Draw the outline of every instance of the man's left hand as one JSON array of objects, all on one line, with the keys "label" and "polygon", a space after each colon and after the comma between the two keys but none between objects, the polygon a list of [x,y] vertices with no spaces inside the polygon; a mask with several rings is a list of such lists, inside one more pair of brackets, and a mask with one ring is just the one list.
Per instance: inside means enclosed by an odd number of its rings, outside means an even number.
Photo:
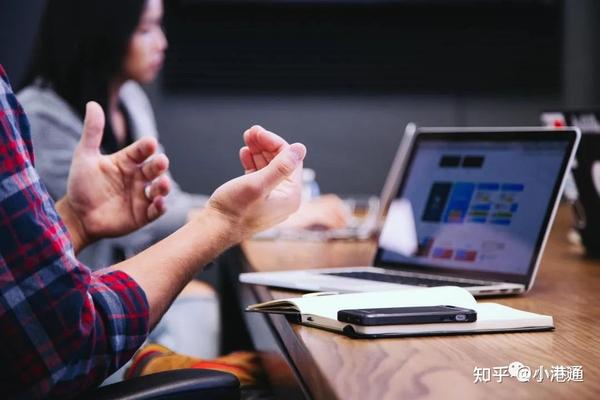
[{"label": "man's left hand", "polygon": [[166,211],[164,196],[168,194],[170,187],[169,178],[163,174],[167,171],[169,162],[165,154],[155,154],[158,145],[154,138],[144,138],[111,155],[104,155],[99,151],[105,123],[104,114],[101,107],[95,102],[89,102],[86,107],[86,113],[82,137],[74,153],[69,175],[66,196],[57,203],[57,207],[70,231],[76,251],[93,241],[105,237],[112,237],[127,234],[156,219]]}]

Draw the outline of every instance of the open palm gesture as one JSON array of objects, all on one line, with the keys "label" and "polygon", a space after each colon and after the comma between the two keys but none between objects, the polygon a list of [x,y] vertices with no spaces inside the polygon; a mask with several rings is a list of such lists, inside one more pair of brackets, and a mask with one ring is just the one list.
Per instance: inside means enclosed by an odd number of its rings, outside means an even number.
[{"label": "open palm gesture", "polygon": [[165,196],[169,193],[170,185],[167,175],[162,175],[168,170],[168,159],[164,154],[156,155],[157,143],[154,138],[144,138],[111,155],[104,155],[99,151],[105,123],[104,113],[98,103],[90,102],[87,106],[82,138],[75,150],[70,170],[65,201],[80,222],[79,231],[89,241],[104,237],[110,237],[122,235],[137,229],[154,220],[165,212]]}]

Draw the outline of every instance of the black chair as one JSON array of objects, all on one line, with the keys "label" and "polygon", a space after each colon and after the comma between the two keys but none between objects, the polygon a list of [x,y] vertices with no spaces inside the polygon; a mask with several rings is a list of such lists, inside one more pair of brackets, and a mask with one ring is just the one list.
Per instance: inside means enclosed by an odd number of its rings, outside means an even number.
[{"label": "black chair", "polygon": [[202,369],[181,369],[151,374],[104,386],[88,392],[81,396],[81,399],[102,400],[153,400],[157,399],[198,400],[240,400],[240,385],[238,380],[234,375],[224,372]]}]

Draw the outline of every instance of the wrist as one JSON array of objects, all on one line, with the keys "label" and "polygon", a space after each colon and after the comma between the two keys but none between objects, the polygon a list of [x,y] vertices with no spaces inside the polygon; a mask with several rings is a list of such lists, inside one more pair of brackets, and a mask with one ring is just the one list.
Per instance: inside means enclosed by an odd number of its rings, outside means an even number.
[{"label": "wrist", "polygon": [[211,206],[208,206],[197,213],[197,217],[192,220],[200,222],[205,226],[209,226],[214,234],[218,235],[227,248],[240,243],[246,236],[237,219]]},{"label": "wrist", "polygon": [[60,216],[63,222],[67,228],[71,238],[75,252],[77,253],[92,241],[86,230],[83,223],[65,196],[56,203],[56,209]]}]

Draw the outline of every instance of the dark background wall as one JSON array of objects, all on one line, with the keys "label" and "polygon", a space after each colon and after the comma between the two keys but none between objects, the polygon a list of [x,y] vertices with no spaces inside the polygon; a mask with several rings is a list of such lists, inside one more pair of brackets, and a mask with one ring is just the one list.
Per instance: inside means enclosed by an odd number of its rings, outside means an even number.
[{"label": "dark background wall", "polygon": [[36,34],[37,26],[43,11],[45,0],[0,0],[0,62],[4,67],[8,73],[11,80],[14,85],[21,78],[23,71],[26,68],[30,54],[33,41]]},{"label": "dark background wall", "polygon": [[[165,24],[171,47],[161,79],[147,89],[156,110],[162,141],[172,161],[172,172],[186,190],[206,193],[240,172],[237,154],[243,129],[257,122],[292,140],[305,142],[310,149],[306,165],[315,169],[323,190],[345,194],[378,193],[407,121],[428,125],[536,125],[540,110],[565,106],[591,106],[600,103],[599,59],[600,38],[596,21],[600,21],[600,2],[592,0],[380,1],[325,0],[283,1],[232,1],[167,0]],[[0,0],[0,60],[16,82],[24,67],[44,0]]]}]

